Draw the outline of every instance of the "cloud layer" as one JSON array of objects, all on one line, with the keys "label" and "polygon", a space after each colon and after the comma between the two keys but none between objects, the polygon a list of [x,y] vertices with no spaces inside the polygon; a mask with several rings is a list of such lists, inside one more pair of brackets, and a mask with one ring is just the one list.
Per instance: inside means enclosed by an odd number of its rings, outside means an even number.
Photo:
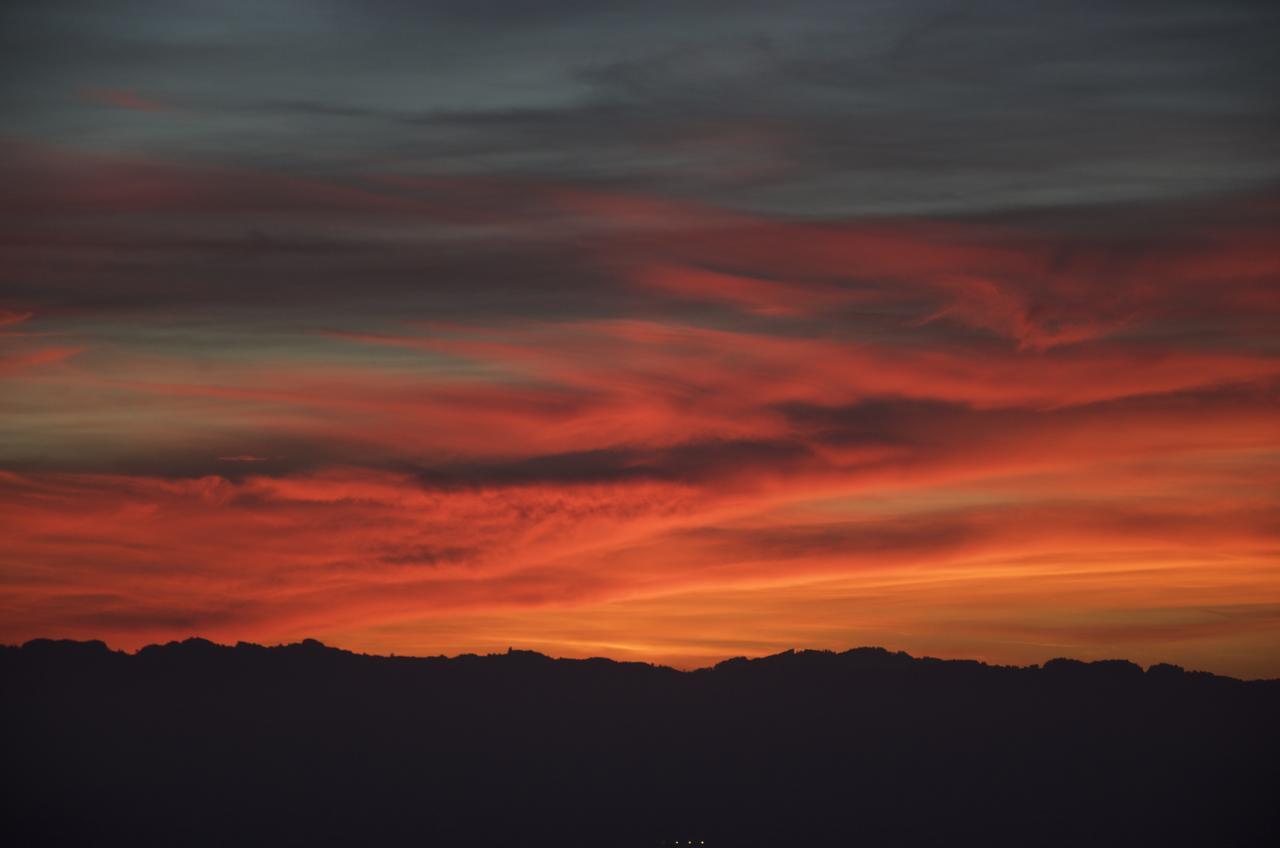
[{"label": "cloud layer", "polygon": [[1061,655],[1167,660],[1245,675],[1280,675],[1280,347],[1280,263],[1273,58],[1258,35],[1277,20],[1265,6],[1018,4],[1000,13],[924,2],[756,11],[549,4],[523,15],[484,4],[336,3],[305,19],[281,4],[251,16],[138,2],[136,14],[106,17],[90,3],[15,4],[5,10],[8,73],[0,91],[8,132],[0,159],[0,640],[56,635],[102,638],[125,647],[189,635],[270,641],[311,636],[366,650],[427,653],[528,646],[567,656],[600,653],[693,665],[735,654],[871,643],[929,653],[1025,662]]}]

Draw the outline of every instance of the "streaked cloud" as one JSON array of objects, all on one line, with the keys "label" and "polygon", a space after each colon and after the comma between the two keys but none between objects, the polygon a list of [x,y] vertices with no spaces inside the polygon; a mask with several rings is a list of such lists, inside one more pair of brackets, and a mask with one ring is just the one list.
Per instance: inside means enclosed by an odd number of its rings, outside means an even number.
[{"label": "streaked cloud", "polygon": [[1250,675],[1278,675],[1280,431],[1280,169],[1273,9],[1262,4],[991,3],[577,4],[338,2],[304,12],[289,3],[182,5],[135,0],[116,8],[59,0],[8,4],[0,15],[0,182],[0,641],[68,634],[128,646],[191,635],[270,641],[315,636],[363,650],[427,653],[527,646],[569,656],[600,653],[693,665],[738,653],[869,644],[1001,662],[1120,655]]}]

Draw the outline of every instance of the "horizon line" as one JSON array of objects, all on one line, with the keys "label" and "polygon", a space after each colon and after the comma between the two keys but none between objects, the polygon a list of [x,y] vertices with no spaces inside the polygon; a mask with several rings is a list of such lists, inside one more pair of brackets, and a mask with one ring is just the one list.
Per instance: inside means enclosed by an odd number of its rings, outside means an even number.
[{"label": "horizon line", "polygon": [[1120,657],[1085,659],[1063,655],[1027,665],[994,663],[971,657],[946,658],[926,654],[916,655],[904,650],[894,650],[878,645],[861,645],[844,649],[824,648],[790,648],[768,654],[730,656],[706,666],[681,668],[663,663],[636,659],[623,659],[602,655],[580,656],[554,656],[538,650],[511,646],[504,651],[484,653],[466,652],[455,654],[425,654],[371,653],[335,646],[311,637],[304,637],[299,640],[269,644],[240,640],[233,643],[219,642],[197,634],[185,638],[145,644],[132,651],[122,648],[112,648],[104,638],[80,639],[61,637],[34,637],[19,644],[0,643],[0,650],[13,649],[22,650],[35,643],[90,645],[99,644],[109,653],[135,657],[148,650],[199,643],[227,650],[250,648],[269,650],[317,646],[322,649],[364,658],[406,660],[440,660],[451,661],[468,658],[493,658],[520,654],[533,655],[555,662],[581,662],[604,661],[620,665],[640,665],[686,674],[712,670],[729,663],[761,661],[786,656],[812,654],[842,655],[865,651],[905,657],[914,661],[953,663],[971,663],[987,668],[1021,670],[1043,669],[1054,663],[1075,663],[1087,666],[1120,663],[1131,665],[1146,674],[1159,667],[1172,668],[1186,674],[1203,675],[1242,682],[1280,682],[1280,677],[1238,677],[1161,661],[1144,665],[1131,659]]}]

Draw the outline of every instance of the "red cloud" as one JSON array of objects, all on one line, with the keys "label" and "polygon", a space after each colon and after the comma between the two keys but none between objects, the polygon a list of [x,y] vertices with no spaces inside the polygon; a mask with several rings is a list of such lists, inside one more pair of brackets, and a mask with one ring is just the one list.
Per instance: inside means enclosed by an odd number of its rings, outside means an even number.
[{"label": "red cloud", "polygon": [[0,353],[0,376],[25,369],[46,365],[61,363],[82,352],[84,347],[58,346],[54,347],[44,347],[11,354]]},{"label": "red cloud", "polygon": [[8,326],[12,326],[26,321],[33,317],[33,313],[29,311],[21,312],[13,310],[0,309],[0,328]]},{"label": "red cloud", "polygon": [[157,100],[141,96],[128,90],[104,88],[89,88],[83,90],[82,94],[85,99],[98,104],[132,111],[153,112],[168,111],[168,107]]}]

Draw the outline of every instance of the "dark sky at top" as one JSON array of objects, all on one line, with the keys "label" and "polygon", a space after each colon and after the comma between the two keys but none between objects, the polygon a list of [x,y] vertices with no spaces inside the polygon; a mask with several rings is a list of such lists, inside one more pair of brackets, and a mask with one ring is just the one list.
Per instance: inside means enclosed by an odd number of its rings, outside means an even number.
[{"label": "dark sky at top", "polygon": [[[960,213],[1172,198],[1247,188],[1278,177],[1276,11],[1271,3],[1138,2],[524,3],[502,2],[50,2],[5,4],[2,107],[8,134],[125,155],[189,158],[315,175],[356,176],[382,170],[405,174],[516,175],[659,191],[750,209],[797,215]],[[133,121],[84,107],[86,96],[102,110],[131,106],[141,113]]]}]

